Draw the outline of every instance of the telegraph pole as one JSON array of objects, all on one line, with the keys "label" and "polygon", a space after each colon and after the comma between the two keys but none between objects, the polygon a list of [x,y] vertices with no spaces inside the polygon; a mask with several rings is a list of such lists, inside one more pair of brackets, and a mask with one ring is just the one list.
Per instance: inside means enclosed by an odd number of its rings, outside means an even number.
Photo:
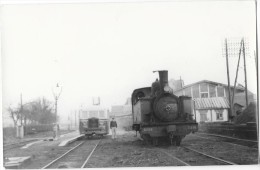
[{"label": "telegraph pole", "polygon": [[243,40],[242,38],[243,48],[243,53],[244,63],[244,67],[245,81],[245,91],[246,103],[246,107],[248,107],[248,99],[247,84],[247,78],[246,65],[245,50],[244,38]]},{"label": "telegraph pole", "polygon": [[23,107],[22,96],[22,92],[20,95],[21,106],[20,111],[20,121],[22,127],[22,121],[23,111]]},{"label": "telegraph pole", "polygon": [[[62,87],[59,87],[58,83],[57,83],[56,87],[55,92],[53,90],[53,94],[55,101],[55,117],[56,121],[55,119],[56,124],[54,128],[55,134],[55,138],[58,138],[59,127],[58,122],[57,108],[58,106],[58,100],[62,91]],[[58,89],[59,88],[60,88],[60,90]]]},{"label": "telegraph pole", "polygon": [[22,92],[20,95],[20,105],[21,103],[20,110],[20,114],[19,112],[20,120],[20,125],[17,124],[16,129],[16,137],[21,138],[25,137],[24,136],[23,120],[23,115],[24,117],[23,112],[23,105],[22,96]]},{"label": "telegraph pole", "polygon": [[76,121],[76,114],[77,112],[75,110],[75,129],[77,125],[76,123],[77,119]]},{"label": "telegraph pole", "polygon": [[55,96],[55,119],[56,123],[58,121],[57,110],[57,106],[58,98],[59,97]]},{"label": "telegraph pole", "polygon": [[230,110],[228,120],[230,120],[230,118],[233,114],[233,106],[231,100],[231,95],[230,82],[229,69],[228,54],[227,39],[225,39],[225,43],[226,57],[227,72],[228,84],[228,90],[229,96]]},{"label": "telegraph pole", "polygon": [[242,47],[242,40],[241,40],[239,52],[239,56],[237,66],[236,75],[234,85],[233,91],[232,102],[232,106],[234,103],[235,90],[237,81],[239,67],[241,55]]}]

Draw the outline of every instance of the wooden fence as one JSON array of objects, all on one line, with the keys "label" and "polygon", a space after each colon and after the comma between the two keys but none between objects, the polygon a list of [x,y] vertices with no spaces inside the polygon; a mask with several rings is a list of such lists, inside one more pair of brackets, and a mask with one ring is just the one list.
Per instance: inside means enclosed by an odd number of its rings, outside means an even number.
[{"label": "wooden fence", "polygon": [[46,124],[44,125],[28,125],[24,127],[24,135],[37,133],[39,132],[43,132],[52,131],[53,129],[53,125],[51,124]]},{"label": "wooden fence", "polygon": [[224,135],[229,136],[236,137],[244,139],[248,139],[257,140],[257,128],[256,123],[252,123],[242,124],[237,125],[232,123],[227,123],[200,123],[199,126],[199,131],[208,133]]}]

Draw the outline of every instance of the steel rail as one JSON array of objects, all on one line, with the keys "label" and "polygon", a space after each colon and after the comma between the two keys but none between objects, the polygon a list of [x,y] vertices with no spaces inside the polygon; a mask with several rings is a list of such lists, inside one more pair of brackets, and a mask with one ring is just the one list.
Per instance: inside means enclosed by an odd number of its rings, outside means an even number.
[{"label": "steel rail", "polygon": [[205,156],[219,161],[224,162],[230,165],[238,165],[238,164],[228,161],[215,157],[201,152],[187,147],[182,146],[182,148],[184,148],[188,150],[190,150],[194,152],[198,153]]},{"label": "steel rail", "polygon": [[99,144],[101,140],[100,139],[92,150],[91,152],[81,167],[82,168],[84,168],[90,158],[98,145]]},{"label": "steel rail", "polygon": [[[227,143],[233,145],[234,145],[238,146],[252,149],[257,150],[258,150],[258,148],[247,146],[234,143],[230,142],[222,141],[220,142]],[[213,139],[209,139],[211,138],[204,137],[197,135],[194,134],[194,136],[198,137],[199,138],[208,139],[206,140],[216,141]]]},{"label": "steel rail", "polygon": [[62,155],[57,158],[49,163],[40,169],[45,169],[52,165],[52,164],[56,162],[63,157],[69,153],[74,150],[78,147],[84,143],[86,142],[82,142],[80,143],[66,152]]},{"label": "steel rail", "polygon": [[203,134],[211,136],[215,136],[220,137],[232,139],[243,141],[252,142],[258,143],[258,141],[252,140],[243,139],[235,138],[227,136],[220,135],[214,134],[205,133],[197,132],[199,134]]},{"label": "steel rail", "polygon": [[[172,155],[160,149],[159,151],[162,152],[168,156],[173,158],[173,159],[177,160],[186,166],[191,166],[191,165],[187,163]],[[136,137],[142,141],[144,140],[139,136],[140,137]],[[147,149],[150,150],[152,149]],[[153,149],[152,151],[154,151]]]},{"label": "steel rail", "polygon": [[174,156],[162,150],[158,150],[160,151],[167,155],[167,156],[172,157],[172,158],[177,160],[186,166],[191,166],[191,165]]}]

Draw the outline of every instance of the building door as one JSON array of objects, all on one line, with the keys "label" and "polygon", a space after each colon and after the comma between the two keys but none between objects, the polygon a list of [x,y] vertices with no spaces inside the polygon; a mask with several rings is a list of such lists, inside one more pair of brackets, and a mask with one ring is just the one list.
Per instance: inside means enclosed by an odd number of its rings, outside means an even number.
[{"label": "building door", "polygon": [[224,120],[223,114],[224,110],[222,109],[220,110],[216,110],[216,120]]},{"label": "building door", "polygon": [[200,116],[200,122],[204,122],[208,120],[207,117],[207,110],[199,110]]}]

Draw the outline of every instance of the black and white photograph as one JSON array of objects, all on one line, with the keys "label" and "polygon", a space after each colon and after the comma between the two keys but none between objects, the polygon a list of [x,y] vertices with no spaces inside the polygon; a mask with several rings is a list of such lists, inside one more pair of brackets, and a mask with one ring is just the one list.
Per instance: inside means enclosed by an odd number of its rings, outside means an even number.
[{"label": "black and white photograph", "polygon": [[260,167],[259,149],[258,72],[258,17],[259,1],[252,0],[109,0],[2,0],[0,8],[1,68],[1,103],[2,115],[0,120],[2,129],[1,134],[2,160],[1,169],[67,169],[90,168],[177,168],[183,170],[184,166],[226,168],[241,168],[245,165],[250,168]]}]

